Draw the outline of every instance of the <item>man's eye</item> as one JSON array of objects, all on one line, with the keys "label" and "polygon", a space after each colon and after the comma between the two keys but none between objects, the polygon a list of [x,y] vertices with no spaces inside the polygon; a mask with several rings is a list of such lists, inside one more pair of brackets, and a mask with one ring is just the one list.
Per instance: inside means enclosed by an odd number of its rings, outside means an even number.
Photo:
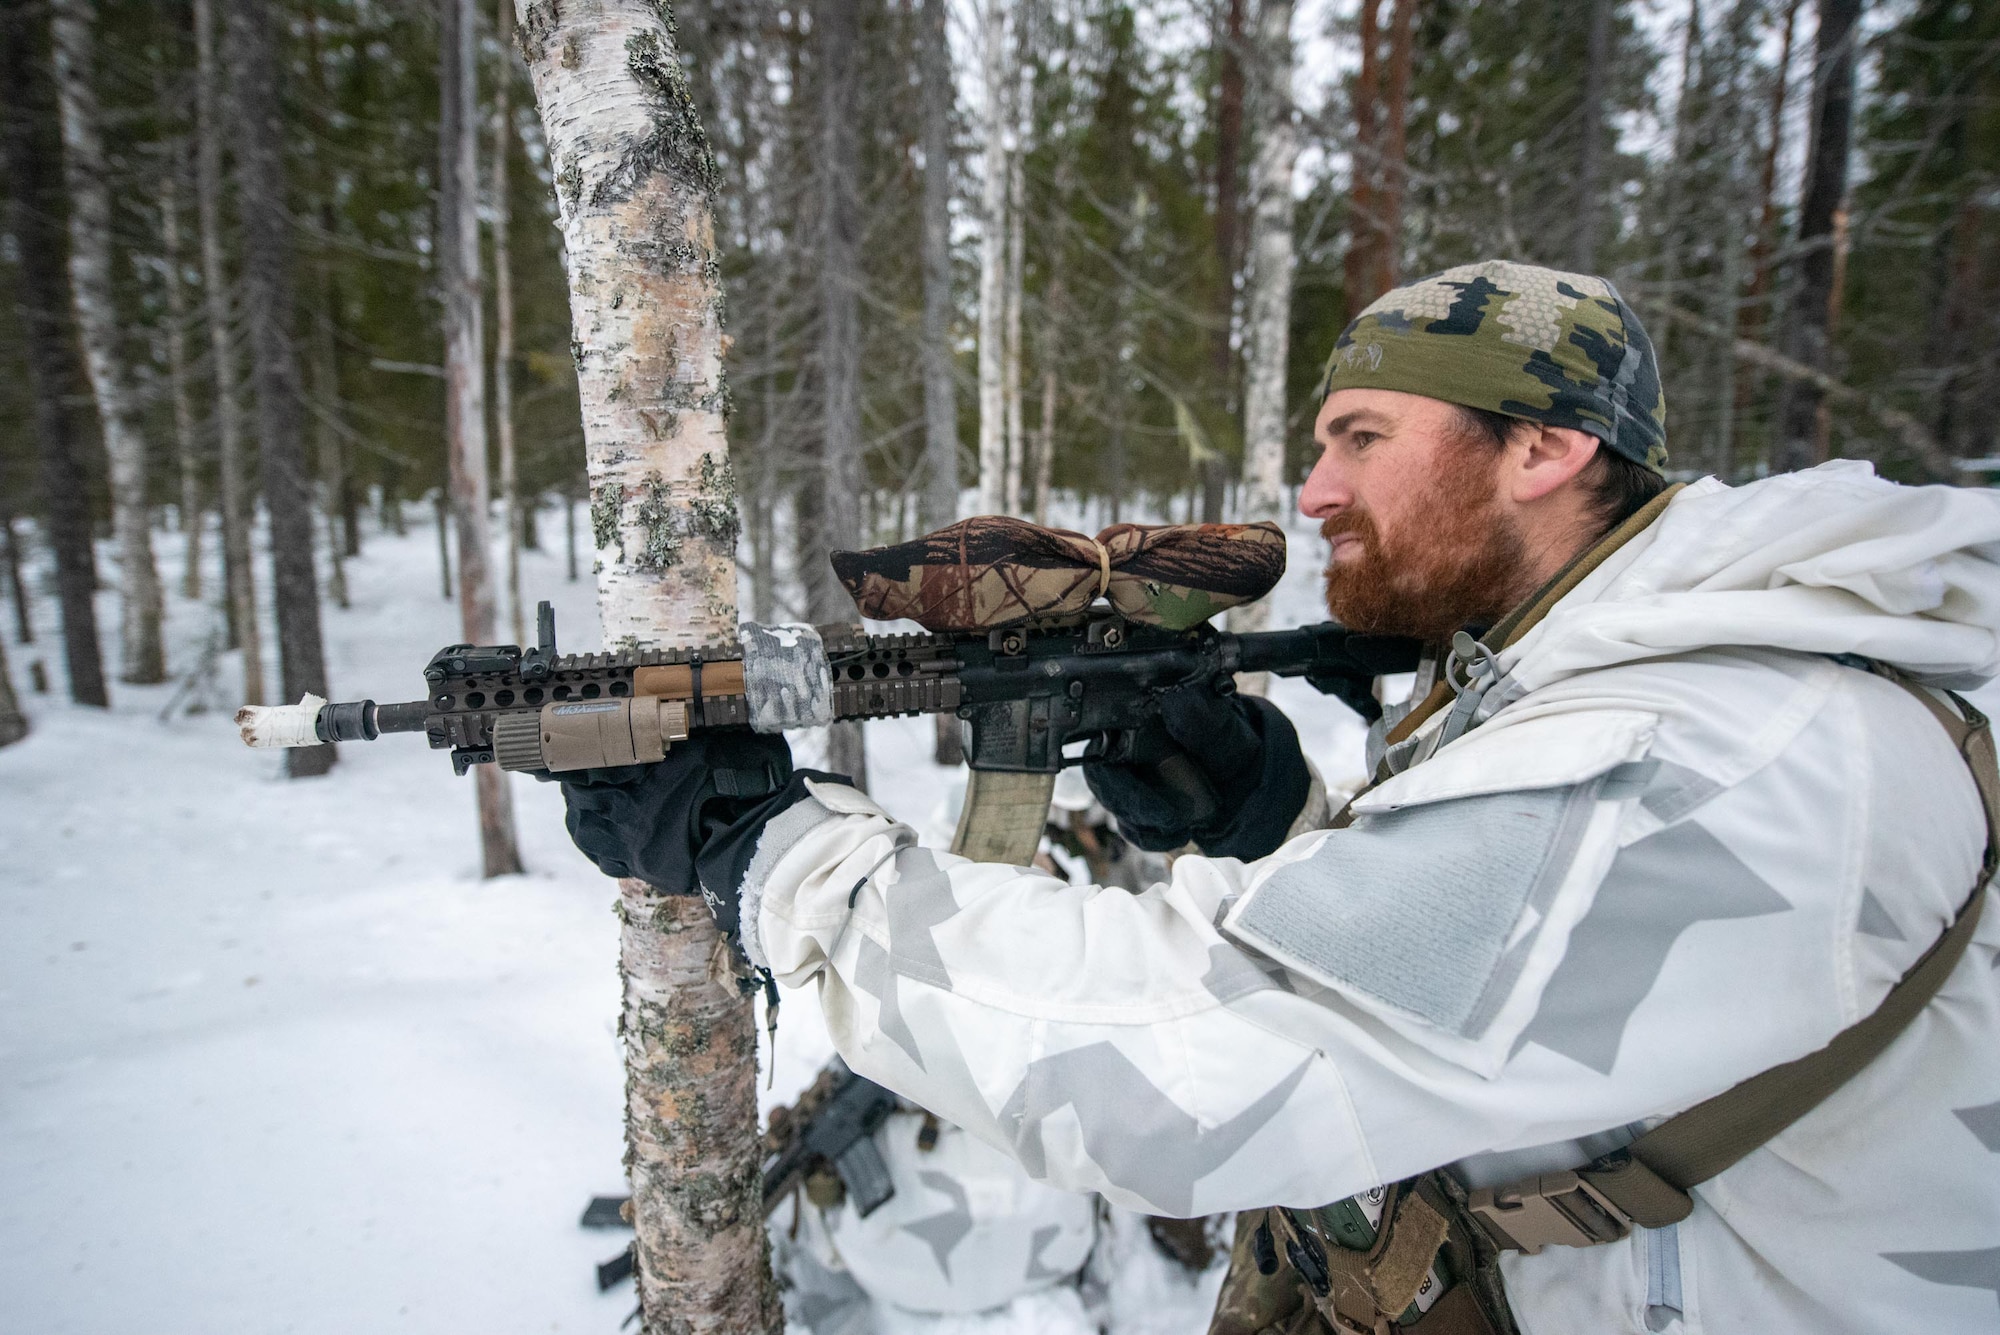
[{"label": "man's eye", "polygon": [[1358,431],[1350,434],[1350,440],[1356,449],[1365,448],[1376,440],[1380,438],[1378,433]]}]

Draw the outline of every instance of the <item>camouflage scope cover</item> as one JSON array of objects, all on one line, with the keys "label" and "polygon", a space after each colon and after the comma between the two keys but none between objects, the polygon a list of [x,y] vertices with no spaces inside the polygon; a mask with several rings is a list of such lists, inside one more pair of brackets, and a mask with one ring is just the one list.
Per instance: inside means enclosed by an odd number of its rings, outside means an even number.
[{"label": "camouflage scope cover", "polygon": [[1654,349],[1637,316],[1611,283],[1603,278],[1504,261],[1460,266],[1391,290],[1363,310],[1342,333],[1326,366],[1318,398],[1348,387],[1395,390],[1590,433],[1627,458],[1660,473],[1667,463],[1664,398]]},{"label": "camouflage scope cover", "polygon": [[832,552],[834,572],[865,617],[882,620],[911,619],[933,633],[987,630],[1027,620],[1080,613],[1101,595],[1126,619],[1171,630],[1188,629],[1231,607],[1259,599],[1275,585],[1286,567],[1286,543],[1282,531],[1273,523],[1152,526],[1116,523],[1092,538],[1073,531],[1049,529],[1003,515],[970,518],[910,542],[855,552]]}]

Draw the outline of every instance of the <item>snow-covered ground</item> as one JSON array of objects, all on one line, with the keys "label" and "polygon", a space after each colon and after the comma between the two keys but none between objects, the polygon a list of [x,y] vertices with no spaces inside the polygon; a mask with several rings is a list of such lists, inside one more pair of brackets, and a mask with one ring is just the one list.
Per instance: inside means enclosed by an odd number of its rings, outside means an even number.
[{"label": "snow-covered ground", "polygon": [[[411,737],[348,745],[331,777],[287,783],[274,756],[244,750],[228,717],[239,687],[234,654],[221,659],[213,712],[157,719],[175,688],[115,685],[108,713],[66,704],[53,600],[39,598],[36,644],[7,643],[17,690],[41,658],[54,692],[23,696],[34,730],[0,759],[0,1332],[615,1332],[632,1306],[629,1286],[600,1296],[592,1271],[624,1238],[576,1227],[588,1196],[622,1192],[613,890],[567,842],[557,788],[512,778],[525,876],[478,880],[472,785]],[[347,565],[353,607],[324,614],[335,698],[417,699],[430,652],[457,638],[455,605],[439,596],[435,531],[416,523],[405,538],[370,532],[364,556]],[[1215,1277],[1196,1287],[1158,1255],[1129,1216],[1109,1232],[1107,1323],[1119,1335],[1202,1331]],[[936,831],[950,778],[930,763],[927,719],[869,725],[874,793],[896,814]],[[1276,691],[1330,777],[1359,770],[1359,726],[1338,706],[1291,682]],[[791,1098],[831,1052],[808,993],[787,998],[768,1100]],[[553,600],[565,649],[597,647],[592,585],[565,582],[559,554],[525,554],[527,597]],[[1029,1300],[995,1317],[885,1321],[897,1332],[1086,1331],[1076,1307]],[[180,537],[162,532],[155,543],[170,601],[170,666],[188,669],[214,627],[213,608],[178,597]],[[1316,619],[1319,539],[1300,527],[1273,624]],[[104,594],[98,616],[115,654],[116,597]]]}]

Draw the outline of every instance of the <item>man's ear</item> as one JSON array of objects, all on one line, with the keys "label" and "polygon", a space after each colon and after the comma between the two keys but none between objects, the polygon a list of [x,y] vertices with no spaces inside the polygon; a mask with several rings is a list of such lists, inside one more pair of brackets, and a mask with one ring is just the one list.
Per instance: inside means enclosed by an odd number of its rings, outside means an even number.
[{"label": "man's ear", "polygon": [[1597,455],[1602,444],[1597,437],[1577,429],[1528,422],[1518,433],[1512,451],[1511,497],[1519,505],[1541,500],[1558,490],[1583,471]]}]

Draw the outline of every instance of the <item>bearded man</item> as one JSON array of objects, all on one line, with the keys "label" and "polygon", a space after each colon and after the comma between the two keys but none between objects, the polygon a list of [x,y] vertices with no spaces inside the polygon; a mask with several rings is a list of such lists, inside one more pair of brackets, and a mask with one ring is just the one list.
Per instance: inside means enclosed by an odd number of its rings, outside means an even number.
[{"label": "bearded man", "polygon": [[[1165,722],[1223,800],[1197,823],[1141,771],[1092,766],[1096,793],[1142,844],[1199,847],[1138,896],[934,852],[852,787],[811,775],[719,822],[686,809],[685,783],[571,791],[573,832],[601,865],[670,886],[698,876],[747,955],[788,987],[816,983],[833,1039],[850,1066],[1013,1154],[1032,1176],[1159,1215],[1242,1211],[1216,1330],[1568,1334],[1991,1331],[2000,1312],[2000,922],[1978,918],[1990,866],[1991,747],[1956,696],[2000,672],[2000,504],[1990,492],[1895,486],[1848,462],[1732,488],[1713,479],[1667,488],[1664,403],[1651,346],[1631,310],[1604,279],[1493,261],[1394,289],[1354,320],[1333,351],[1314,429],[1322,453],[1299,502],[1330,539],[1326,604],[1350,628],[1420,637],[1434,648],[1412,700],[1371,733],[1373,784],[1327,822],[1291,724],[1267,702],[1204,690],[1171,698]],[[714,763],[716,743],[659,767]]]}]

